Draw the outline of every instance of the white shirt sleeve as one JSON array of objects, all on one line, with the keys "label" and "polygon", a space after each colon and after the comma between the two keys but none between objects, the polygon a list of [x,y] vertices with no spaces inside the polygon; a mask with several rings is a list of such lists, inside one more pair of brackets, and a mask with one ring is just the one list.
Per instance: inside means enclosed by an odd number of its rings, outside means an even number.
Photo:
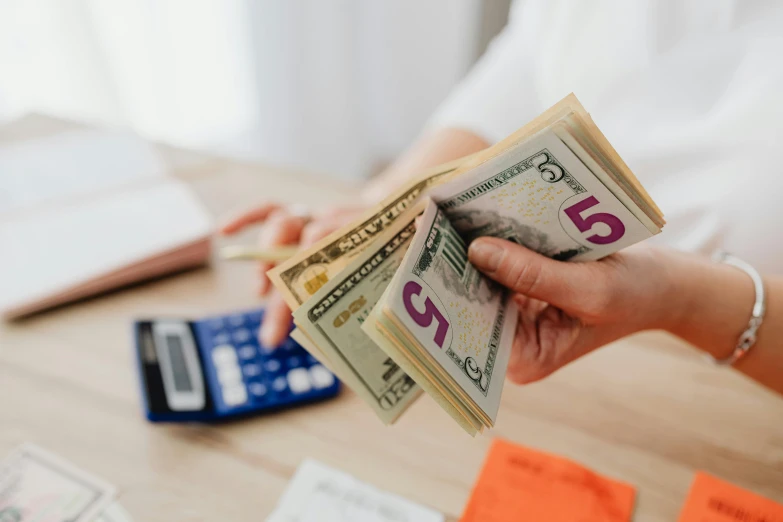
[{"label": "white shirt sleeve", "polygon": [[780,86],[783,82],[783,32],[783,5],[777,1],[703,0],[593,0],[584,3],[567,0],[527,0],[514,2],[508,26],[431,118],[428,128],[460,128],[471,131],[493,144],[515,131],[570,92],[574,92],[665,214],[667,226],[655,240],[685,250],[706,252],[718,246],[729,250],[768,272],[783,273],[783,241],[778,240],[783,223],[783,207],[779,203],[783,189],[780,166],[783,162],[783,105],[780,101]]},{"label": "white shirt sleeve", "polygon": [[535,47],[527,36],[524,25],[526,21],[534,19],[537,14],[526,8],[525,2],[517,1],[512,5],[508,24],[491,43],[487,50],[468,74],[436,111],[428,123],[428,129],[445,128],[459,128],[473,132],[491,143],[497,142],[520,127],[520,123],[533,119],[541,110],[535,100],[535,86],[531,81]]}]

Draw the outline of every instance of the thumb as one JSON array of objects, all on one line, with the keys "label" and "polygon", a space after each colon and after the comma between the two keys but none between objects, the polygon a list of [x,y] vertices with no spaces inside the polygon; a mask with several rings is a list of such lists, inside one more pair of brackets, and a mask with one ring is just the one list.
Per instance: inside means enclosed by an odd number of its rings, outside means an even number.
[{"label": "thumb", "polygon": [[497,238],[484,237],[475,239],[470,245],[468,253],[470,262],[487,276],[515,292],[553,305],[569,313],[580,315],[594,313],[594,304],[602,302],[600,279],[596,281],[596,271],[585,263],[568,263],[551,259],[510,241]]}]

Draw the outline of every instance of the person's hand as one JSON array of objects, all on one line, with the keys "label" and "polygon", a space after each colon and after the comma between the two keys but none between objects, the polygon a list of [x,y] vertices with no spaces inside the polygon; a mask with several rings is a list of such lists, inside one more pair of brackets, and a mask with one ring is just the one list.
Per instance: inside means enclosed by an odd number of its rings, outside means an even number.
[{"label": "person's hand", "polygon": [[555,261],[509,241],[493,238],[478,238],[469,247],[469,258],[476,268],[512,291],[519,307],[519,319],[506,376],[516,383],[523,384],[541,379],[568,363],[599,347],[637,331],[669,327],[678,320],[685,306],[674,296],[676,284],[670,270],[674,255],[666,251],[638,246],[594,262],[574,263]]},{"label": "person's hand", "polygon": [[[364,209],[359,207],[347,208],[336,207],[310,214],[301,205],[287,206],[275,203],[270,203],[239,215],[222,226],[221,233],[225,235],[235,234],[249,226],[263,223],[258,242],[260,249],[270,249],[281,246],[299,244],[302,248],[306,248],[351,221]],[[286,338],[291,324],[291,311],[279,293],[273,290],[267,301],[264,320],[260,335],[260,341],[264,346],[276,347]],[[272,286],[266,272],[276,265],[268,262],[260,262],[258,267],[259,275],[259,295],[264,296],[269,295]]]}]

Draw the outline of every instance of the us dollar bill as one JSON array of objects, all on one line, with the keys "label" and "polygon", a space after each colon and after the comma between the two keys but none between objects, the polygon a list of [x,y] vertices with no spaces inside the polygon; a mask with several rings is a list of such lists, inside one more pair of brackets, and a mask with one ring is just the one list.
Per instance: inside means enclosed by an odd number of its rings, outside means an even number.
[{"label": "us dollar bill", "polygon": [[581,261],[598,259],[649,237],[660,230],[620,189],[611,190],[601,180],[611,184],[608,173],[599,171],[600,167],[575,140],[570,140],[553,125],[520,144],[506,150],[455,179],[432,190],[430,194],[466,242],[481,236],[492,236],[510,240],[555,259]]},{"label": "us dollar bill", "polygon": [[388,295],[391,287],[388,287],[362,326],[362,330],[412,377],[417,384],[461,427],[470,435],[474,436],[483,431],[484,423],[464,406],[460,400],[447,386],[444,382],[434,377],[415,355],[406,345],[406,340],[402,339],[391,317],[387,315],[383,305],[388,299]]},{"label": "us dollar bill", "polygon": [[116,492],[116,488],[102,479],[39,447],[31,444],[24,444],[0,463],[0,521],[59,520],[77,522],[92,522],[112,500]]},{"label": "us dollar bill", "polygon": [[294,319],[297,326],[318,348],[328,361],[331,369],[374,409],[380,418],[387,424],[392,423],[417,398],[421,390],[405,372],[362,331],[361,326],[399,267],[416,230],[414,220],[424,207],[416,205],[403,214],[367,248],[354,257],[353,261],[335,277],[325,283],[316,293],[294,312]]},{"label": "us dollar bill", "polygon": [[468,156],[430,169],[353,222],[340,229],[268,272],[271,281],[280,292],[291,309],[294,310],[308,299],[345,267],[380,234],[396,221],[403,212],[421,198],[429,189],[449,179],[449,175],[472,157]]},{"label": "us dollar bill", "polygon": [[365,329],[375,328],[385,332],[397,346],[393,351],[415,369],[418,379],[428,382],[441,398],[440,403],[447,402],[469,421],[476,419],[484,426],[492,426],[496,418],[517,318],[515,306],[505,290],[481,274],[468,261],[466,244],[453,227],[444,213],[429,199],[428,205],[419,224],[415,237],[400,267],[375,311],[374,318],[377,324],[366,324]]}]

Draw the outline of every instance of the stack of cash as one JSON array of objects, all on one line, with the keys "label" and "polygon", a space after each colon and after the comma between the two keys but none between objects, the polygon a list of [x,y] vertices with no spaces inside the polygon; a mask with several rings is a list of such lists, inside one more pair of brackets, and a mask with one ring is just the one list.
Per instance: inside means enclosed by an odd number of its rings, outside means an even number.
[{"label": "stack of cash", "polygon": [[295,339],[332,370],[374,409],[384,423],[393,423],[425,389],[470,435],[495,423],[517,315],[515,305],[504,290],[478,272],[467,260],[467,247],[475,237],[492,236],[507,239],[560,261],[582,261],[599,259],[660,232],[664,224],[662,213],[572,94],[503,141],[476,154],[426,172],[365,215],[274,269],[269,276],[294,311]]}]

